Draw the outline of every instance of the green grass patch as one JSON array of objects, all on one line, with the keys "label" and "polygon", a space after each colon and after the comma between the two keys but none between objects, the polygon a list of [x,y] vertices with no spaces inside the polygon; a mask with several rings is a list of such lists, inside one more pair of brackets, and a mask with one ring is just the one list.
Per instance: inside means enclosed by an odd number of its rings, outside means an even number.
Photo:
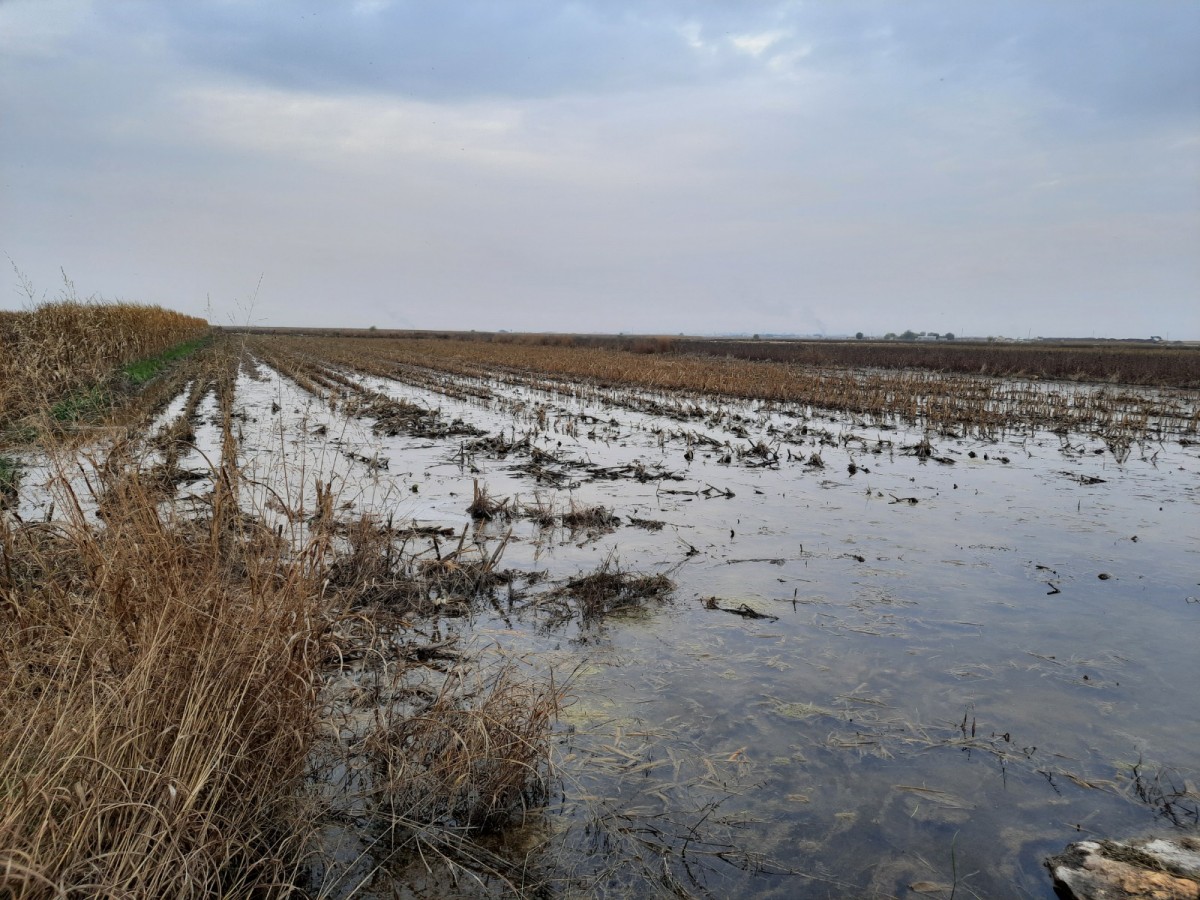
[{"label": "green grass patch", "polygon": [[135,362],[124,368],[121,373],[135,386],[139,386],[148,382],[172,362],[185,358],[210,342],[211,338],[207,336],[178,345],[157,356]]},{"label": "green grass patch", "polygon": [[100,384],[90,388],[72,393],[56,402],[50,409],[51,415],[56,422],[67,423],[95,419],[112,407],[112,393]]},{"label": "green grass patch", "polygon": [[151,380],[172,363],[190,355],[211,341],[211,337],[204,337],[177,345],[159,355],[135,362],[121,369],[118,379],[73,392],[54,403],[50,409],[51,417],[57,422],[64,424],[85,421],[93,421],[103,418],[115,405],[122,390],[139,388]]},{"label": "green grass patch", "polygon": [[0,506],[8,501],[16,498],[19,479],[19,466],[16,461],[8,457],[0,456]]},{"label": "green grass patch", "polygon": [[0,430],[0,446],[26,445],[35,443],[39,437],[39,433],[36,427],[26,424],[8,425]]}]

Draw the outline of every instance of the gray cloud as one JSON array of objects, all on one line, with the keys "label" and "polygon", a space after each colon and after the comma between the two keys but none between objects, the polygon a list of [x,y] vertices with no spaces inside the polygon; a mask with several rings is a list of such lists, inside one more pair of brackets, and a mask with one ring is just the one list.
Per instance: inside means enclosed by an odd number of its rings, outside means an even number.
[{"label": "gray cloud", "polygon": [[928,77],[983,85],[1011,78],[1097,113],[1140,116],[1200,110],[1200,5],[1166,0],[1145,3],[1024,0],[994,4],[849,2],[843,3],[751,2],[727,3],[515,0],[430,3],[408,0],[332,4],[318,0],[240,4],[203,0],[181,4],[129,3],[104,5],[97,10],[112,32],[155,34],[190,62],[285,89],[388,92],[436,100],[488,97],[543,97],[578,91],[613,91],[731,76],[748,71],[751,60],[730,49],[736,37],[775,32],[772,56],[803,50],[812,67],[864,73],[881,68],[914,66]]},{"label": "gray cloud", "polygon": [[618,90],[694,77],[702,68],[676,30],[680,20],[654,8],[613,4],[510,2],[425,3],[416,2],[337,4],[308,0],[304,2],[246,5],[219,3],[157,4],[109,7],[110,27],[120,31],[130,28],[159,33],[188,61],[219,71],[230,72],[283,89],[384,92],[435,100],[505,96],[540,97],[580,90]]},{"label": "gray cloud", "polygon": [[[1200,241],[1200,111],[1196,110],[1199,6],[1180,4],[954,3],[626,3],[158,4],[47,1],[0,3],[0,188],[0,248],[46,285],[64,265],[84,287],[196,309],[212,296],[215,316],[299,323],[627,331],[886,331],[911,327],[968,333],[1164,333],[1200,336],[1200,268],[1192,248]],[[261,274],[266,275],[252,313],[244,304]]]}]

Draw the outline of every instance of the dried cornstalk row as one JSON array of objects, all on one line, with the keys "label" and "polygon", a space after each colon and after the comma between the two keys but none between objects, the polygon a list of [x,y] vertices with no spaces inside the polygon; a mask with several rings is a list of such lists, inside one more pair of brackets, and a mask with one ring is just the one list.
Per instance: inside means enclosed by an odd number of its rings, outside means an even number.
[{"label": "dried cornstalk row", "polygon": [[322,342],[320,350],[323,357],[336,365],[366,374],[393,380],[457,399],[491,400],[495,394],[487,387],[488,375],[476,376],[478,381],[470,382],[446,379],[445,370],[432,365],[400,361],[385,352],[378,352],[386,349],[363,342]]},{"label": "dried cornstalk row", "polygon": [[[248,344],[258,356],[311,392],[320,395],[320,388],[332,388],[334,383],[360,391],[362,386],[331,366],[369,376],[388,379],[457,399],[491,400],[493,392],[487,388],[484,378],[475,383],[464,383],[460,380],[448,379],[444,369],[399,361],[388,354],[376,352],[373,342],[353,341],[345,344],[322,341],[318,343],[280,341],[255,337]],[[308,382],[304,385],[298,378]]]},{"label": "dried cornstalk row", "polygon": [[183,407],[179,415],[172,421],[167,423],[155,434],[151,438],[151,445],[161,449],[163,456],[163,470],[170,474],[176,471],[180,452],[192,444],[195,438],[193,426],[199,405],[203,398],[215,389],[211,379],[204,377],[197,377],[192,383]]},{"label": "dried cornstalk row", "polygon": [[150,305],[56,302],[43,304],[29,311],[4,314],[0,319],[0,421],[11,421],[44,408],[48,402],[80,389],[98,384],[124,365],[162,353],[172,347],[208,332],[206,321]]},{"label": "dried cornstalk row", "polygon": [[340,402],[360,405],[385,398],[334,368],[327,362],[307,352],[307,348],[298,348],[255,340],[250,343],[248,348],[261,360],[311,394],[327,401],[334,407]]},{"label": "dried cornstalk row", "polygon": [[322,399],[326,396],[325,386],[312,379],[305,362],[289,349],[262,341],[254,341],[252,351],[256,357],[295,383],[304,390]]},{"label": "dried cornstalk row", "polygon": [[784,363],[724,358],[638,354],[611,349],[441,340],[270,337],[258,341],[265,353],[288,352],[368,373],[426,385],[437,379],[430,372],[445,372],[471,381],[504,380],[576,393],[581,383],[595,391],[618,392],[634,388],[699,398],[717,396],[804,404],[816,408],[841,410],[882,423],[904,420],[942,431],[968,431],[990,435],[1029,428],[1091,432],[1116,442],[1195,433],[1200,426],[1200,392],[1184,390],[1136,389],[1057,382],[1022,381],[986,376],[953,375],[923,370],[873,370],[803,367]]},{"label": "dried cornstalk row", "polygon": [[480,434],[477,429],[459,420],[444,421],[438,410],[393,397],[359,382],[327,361],[307,352],[307,348],[252,344],[252,350],[265,362],[309,392],[326,400],[332,410],[340,407],[345,413],[373,418],[375,430],[388,434],[409,433],[430,437],[473,436]]}]

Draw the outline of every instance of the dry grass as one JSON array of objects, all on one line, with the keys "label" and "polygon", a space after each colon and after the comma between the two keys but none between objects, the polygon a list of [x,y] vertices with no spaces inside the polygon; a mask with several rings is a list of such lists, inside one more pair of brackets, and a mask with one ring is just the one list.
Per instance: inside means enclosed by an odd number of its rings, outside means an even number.
[{"label": "dry grass", "polygon": [[[0,510],[0,898],[115,896],[144,897],[267,897],[321,893],[332,886],[312,878],[321,830],[336,812],[330,785],[351,786],[374,810],[371,828],[421,820],[427,845],[470,855],[470,836],[450,821],[478,830],[497,826],[539,800],[547,785],[546,751],[559,692],[509,671],[468,690],[464,664],[411,723],[409,704],[379,699],[360,736],[373,755],[352,754],[330,735],[338,705],[336,672],[350,659],[392,659],[399,648],[387,638],[388,600],[399,590],[414,598],[452,597],[466,609],[473,595],[504,577],[495,570],[505,544],[488,551],[473,544],[430,556],[408,550],[396,531],[365,518],[345,526],[335,521],[333,492],[323,483],[304,543],[297,546],[244,506],[233,400],[240,357],[230,342],[219,341],[192,365],[193,387],[178,418],[151,435],[140,429],[104,429],[105,445],[87,449],[89,497],[73,493],[66,477],[59,478],[58,520],[32,524]],[[200,517],[173,506],[175,469],[200,398],[212,390],[218,399],[222,447]],[[65,476],[80,466],[75,446],[43,447]],[[402,651],[424,665],[444,652],[441,644],[417,645]],[[409,602],[401,614],[446,613],[447,603]]]},{"label": "dry grass", "polygon": [[39,305],[27,311],[5,313],[0,319],[0,426],[48,409],[55,401],[98,386],[122,367],[154,356],[208,332],[206,321],[153,306],[131,304],[59,301]]},{"label": "dry grass", "polygon": [[558,714],[561,692],[552,681],[542,684],[523,676],[510,664],[488,679],[451,677],[429,705],[417,713],[390,716],[366,741],[367,752],[376,767],[375,800],[387,819],[398,826],[433,825],[468,832],[488,831],[521,819],[528,811],[544,804],[550,782],[550,729]]},{"label": "dry grass", "polygon": [[533,501],[520,505],[520,514],[525,518],[535,523],[538,527],[543,529],[552,528],[558,520],[558,516],[553,497],[535,493]]},{"label": "dry grass", "polygon": [[519,514],[544,530],[560,525],[572,533],[581,531],[592,532],[610,532],[620,526],[620,520],[611,509],[602,505],[588,505],[580,503],[572,498],[565,509],[559,511],[552,497],[535,493],[533,501],[519,505]]},{"label": "dry grass", "polygon": [[[350,757],[325,747],[338,695],[327,687],[331,660],[385,658],[397,650],[368,609],[352,615],[362,631],[346,645],[337,632],[353,606],[369,597],[381,613],[399,584],[410,601],[433,593],[470,596],[494,571],[504,545],[473,560],[468,546],[426,561],[396,547],[389,531],[366,519],[348,526],[342,552],[332,552],[336,522],[316,529],[309,544],[297,549],[237,506],[234,473],[225,464],[203,521],[173,518],[143,483],[136,454],[118,449],[94,478],[102,493],[103,524],[92,524],[80,514],[63,524],[26,524],[0,517],[0,896],[15,898],[66,896],[283,896],[323,889],[305,880],[331,794],[321,786],[351,783],[371,809],[371,822],[388,830],[416,829],[398,844],[470,855],[470,834],[496,829],[542,801],[549,782],[548,742],[561,691],[507,669],[487,680],[472,679],[469,661],[456,667],[431,702],[416,711],[377,692],[357,750]],[[406,649],[416,661],[439,658],[441,645]],[[421,613],[422,603],[407,602],[403,614]]]},{"label": "dry grass", "polygon": [[582,622],[601,620],[612,614],[638,608],[647,600],[666,598],[675,587],[670,578],[662,574],[648,575],[625,572],[611,553],[595,571],[569,580],[554,593],[558,597],[572,601]]},{"label": "dry grass", "polygon": [[229,515],[191,526],[164,518],[134,480],[107,491],[104,526],[90,525],[79,515],[63,525],[18,525],[0,518],[0,794],[0,894],[7,897],[78,896],[250,896],[266,886],[279,895],[290,891],[308,844],[301,785],[316,723],[314,675],[323,623],[315,614],[319,586],[310,567],[283,559],[276,541]]},{"label": "dry grass", "polygon": [[476,521],[489,521],[499,517],[511,517],[509,506],[511,499],[507,498],[500,500],[491,495],[486,484],[481,484],[478,479],[473,479],[473,499],[467,510],[468,514]]},{"label": "dry grass", "polygon": [[578,504],[572,498],[569,508],[562,516],[562,524],[571,531],[586,530],[611,530],[620,524],[618,517],[604,505],[590,505]]}]

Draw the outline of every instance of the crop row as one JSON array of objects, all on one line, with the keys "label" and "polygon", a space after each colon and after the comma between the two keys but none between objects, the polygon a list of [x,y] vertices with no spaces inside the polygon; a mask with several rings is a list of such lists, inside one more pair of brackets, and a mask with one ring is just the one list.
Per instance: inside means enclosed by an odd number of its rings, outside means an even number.
[{"label": "crop row", "polygon": [[125,366],[154,357],[208,332],[205,320],[153,306],[122,303],[104,304],[53,301],[22,312],[0,312],[0,424],[8,423],[42,409],[47,409],[62,398],[91,389]]},{"label": "crop row", "polygon": [[847,412],[885,424],[901,420],[941,431],[995,434],[1032,428],[1087,431],[1120,443],[1151,437],[1195,433],[1200,424],[1200,395],[1193,391],[963,375],[916,369],[861,369],[691,355],[645,354],[607,348],[457,340],[323,338],[275,336],[256,339],[263,352],[320,359],[371,374],[430,382],[432,371],[480,381],[517,378],[550,389],[562,389],[561,380],[585,383],[610,392],[637,390],[663,391],[679,397],[723,397],[772,401]]},{"label": "crop row", "polygon": [[815,340],[772,338],[704,338],[675,335],[590,335],[586,334],[282,328],[248,328],[257,334],[322,338],[366,338],[381,340],[473,341],[483,343],[606,349],[649,355],[699,355],[812,366],[882,369],[919,369],[947,373],[1165,387],[1200,388],[1200,346],[1117,340],[1042,340],[1023,342],[986,340],[922,341],[871,340]]}]

